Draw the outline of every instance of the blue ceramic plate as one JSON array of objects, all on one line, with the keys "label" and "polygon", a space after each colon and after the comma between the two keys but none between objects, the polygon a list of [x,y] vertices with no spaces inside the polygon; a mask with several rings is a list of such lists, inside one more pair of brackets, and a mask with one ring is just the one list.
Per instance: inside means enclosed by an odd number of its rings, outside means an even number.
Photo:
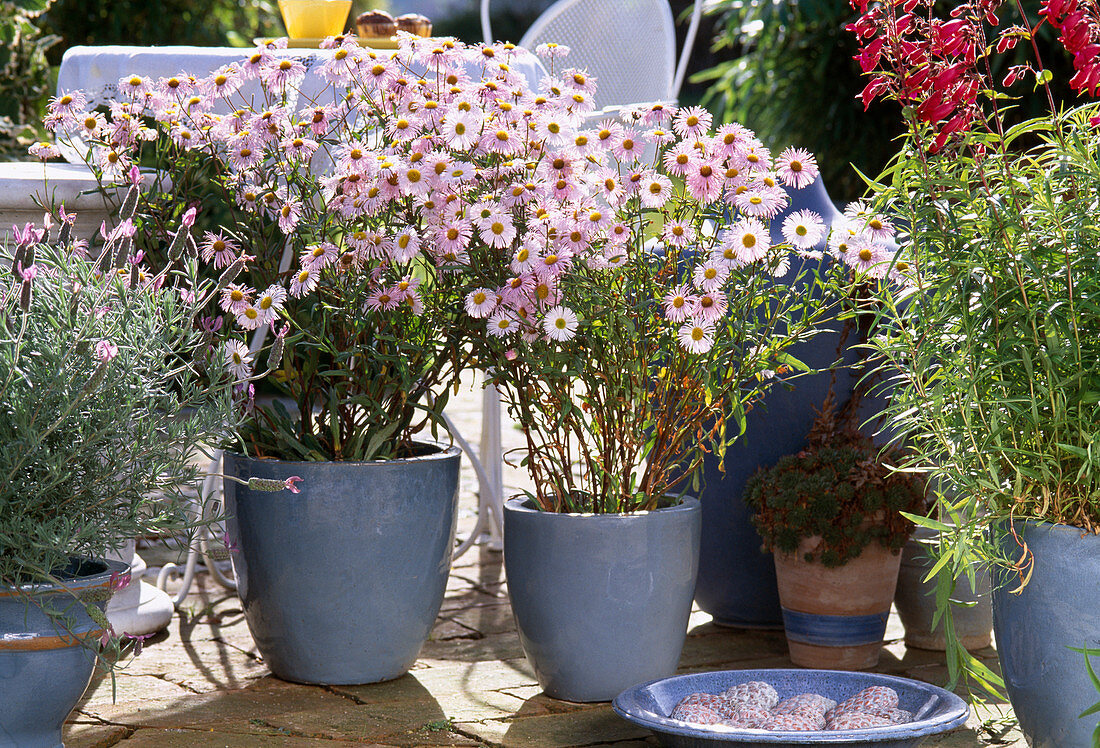
[{"label": "blue ceramic plate", "polygon": [[[869,748],[909,748],[919,745],[925,737],[963,726],[970,712],[967,704],[953,693],[923,682],[889,675],[859,672],[791,669],[765,669],[709,672],[675,676],[648,682],[626,690],[614,700],[613,707],[618,714],[629,721],[654,731],[665,745],[687,748],[712,748],[719,745],[730,745],[738,748],[819,745],[865,746]],[[816,693],[841,702],[867,686],[881,685],[891,687],[899,694],[899,708],[914,713],[916,720],[902,725],[854,730],[824,732],[771,731],[723,726],[693,727],[667,716],[681,699],[694,692],[718,693],[747,681],[762,681],[773,685],[781,699],[804,693]]]}]

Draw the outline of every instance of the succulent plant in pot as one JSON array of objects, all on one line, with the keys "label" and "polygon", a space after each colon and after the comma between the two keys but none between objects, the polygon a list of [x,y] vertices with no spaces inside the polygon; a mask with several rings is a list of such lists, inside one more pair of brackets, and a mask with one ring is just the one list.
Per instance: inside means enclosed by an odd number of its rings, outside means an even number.
[{"label": "succulent plant in pot", "polygon": [[890,466],[897,460],[855,427],[854,416],[859,398],[853,398],[838,415],[830,396],[811,432],[806,449],[758,472],[746,486],[745,500],[754,513],[752,521],[774,555],[785,627],[792,661],[802,666],[841,669],[863,669],[877,664],[898,576],[901,552],[913,525],[902,513],[920,511],[925,502],[925,482],[919,475],[897,472]]},{"label": "succulent plant in pot", "polygon": [[[30,224],[18,230],[15,246],[0,248],[4,266],[0,290],[0,737],[18,746],[60,746],[62,724],[88,684],[98,654],[110,665],[126,632],[112,630],[102,610],[113,591],[129,583],[129,567],[102,557],[137,535],[182,531],[193,525],[186,511],[188,491],[197,476],[189,458],[195,449],[223,438],[235,419],[234,392],[242,387],[228,356],[197,323],[199,313],[218,288],[197,275],[197,260],[181,250],[173,262],[154,273],[133,248],[133,211],[138,187],[132,186],[124,205],[122,222],[101,247],[89,250],[87,242],[72,235],[71,216],[61,215],[41,229]],[[174,248],[187,250],[188,225],[176,227]]]}]

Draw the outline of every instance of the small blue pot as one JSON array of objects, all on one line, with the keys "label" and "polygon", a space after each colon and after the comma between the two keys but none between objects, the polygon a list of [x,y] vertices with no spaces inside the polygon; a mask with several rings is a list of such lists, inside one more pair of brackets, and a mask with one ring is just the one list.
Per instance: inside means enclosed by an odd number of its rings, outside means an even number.
[{"label": "small blue pot", "polygon": [[[62,748],[62,730],[64,722],[89,685],[95,664],[95,654],[80,641],[99,638],[103,630],[85,613],[85,599],[103,611],[112,591],[112,582],[125,584],[129,577],[129,567],[121,561],[77,561],[75,578],[60,585],[38,585],[22,589],[33,596],[33,602],[12,588],[0,588],[0,748]],[[59,612],[68,623],[64,627],[42,611],[43,606]]]},{"label": "small blue pot", "polygon": [[296,682],[331,685],[368,683],[398,678],[410,668],[431,631],[444,596],[454,539],[461,453],[455,446],[422,456],[377,462],[287,462],[226,455],[226,472],[245,480],[254,477],[282,480],[300,475],[299,494],[259,492],[226,480],[227,527],[238,588],[249,629],[266,664],[277,677]]},{"label": "small blue pot", "polygon": [[523,649],[547,696],[575,702],[608,701],[633,683],[672,674],[676,670],[686,635],[696,577],[701,513],[698,500],[688,497],[676,506],[632,514],[561,514],[541,511],[524,498],[512,498],[504,504],[504,563],[512,606]]},{"label": "small blue pot", "polygon": [[[714,748],[725,745],[734,748],[773,748],[841,745],[847,748],[915,748],[928,736],[942,733],[964,725],[970,711],[965,702],[955,694],[927,683],[890,675],[824,670],[763,669],[708,672],[682,675],[641,684],[622,693],[613,702],[614,711],[629,721],[654,731],[664,745],[680,748]],[[804,693],[816,693],[840,702],[867,687],[875,685],[888,686],[899,694],[899,708],[912,712],[917,717],[913,722],[894,726],[830,732],[771,731],[723,726],[690,726],[667,717],[679,701],[690,694],[700,692],[717,694],[732,686],[751,681],[761,681],[771,684],[782,699]]]},{"label": "small blue pot", "polygon": [[[1100,719],[1096,713],[1080,720],[1078,716],[1100,698],[1089,677],[1084,657],[1069,647],[1100,649],[1100,538],[1072,526],[1032,521],[1017,521],[1013,523],[1018,538],[1028,547],[1032,564],[1030,581],[1018,595],[1011,592],[1019,587],[1019,576],[999,568],[994,574],[993,603],[994,632],[1005,686],[1021,729],[1033,748],[1074,748],[1092,745],[1092,735]],[[1022,548],[1003,526],[999,543],[1008,558],[1021,558]],[[1100,670],[1100,657],[1090,658],[1094,669]]]}]

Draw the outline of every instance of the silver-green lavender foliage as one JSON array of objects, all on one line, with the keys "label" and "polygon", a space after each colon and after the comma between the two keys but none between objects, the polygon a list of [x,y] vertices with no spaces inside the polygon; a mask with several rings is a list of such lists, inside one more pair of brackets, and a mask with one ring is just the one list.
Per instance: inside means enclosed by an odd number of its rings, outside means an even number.
[{"label": "silver-green lavender foliage", "polygon": [[0,252],[5,258],[0,293],[0,585],[50,580],[71,556],[99,556],[130,538],[150,533],[178,531],[190,524],[182,495],[196,480],[197,469],[187,458],[203,445],[216,443],[233,427],[233,380],[224,370],[222,351],[209,348],[208,335],[195,324],[196,313],[209,299],[215,284],[198,281],[194,258],[155,274],[141,266],[139,256],[130,256],[125,238],[109,243],[99,261],[74,250],[65,230]]}]

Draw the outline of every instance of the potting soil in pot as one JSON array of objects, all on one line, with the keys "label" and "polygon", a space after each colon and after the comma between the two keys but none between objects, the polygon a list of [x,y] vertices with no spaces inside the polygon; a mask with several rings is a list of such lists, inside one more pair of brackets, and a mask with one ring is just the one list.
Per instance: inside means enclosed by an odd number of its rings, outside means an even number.
[{"label": "potting soil in pot", "polygon": [[821,695],[808,693],[780,700],[776,691],[770,684],[758,680],[733,686],[720,694],[693,693],[681,700],[669,717],[697,726],[721,725],[733,727],[773,730],[817,731],[849,730],[902,724],[913,721],[913,714],[898,708],[898,694],[887,686],[872,686],[862,690],[840,703]]}]

